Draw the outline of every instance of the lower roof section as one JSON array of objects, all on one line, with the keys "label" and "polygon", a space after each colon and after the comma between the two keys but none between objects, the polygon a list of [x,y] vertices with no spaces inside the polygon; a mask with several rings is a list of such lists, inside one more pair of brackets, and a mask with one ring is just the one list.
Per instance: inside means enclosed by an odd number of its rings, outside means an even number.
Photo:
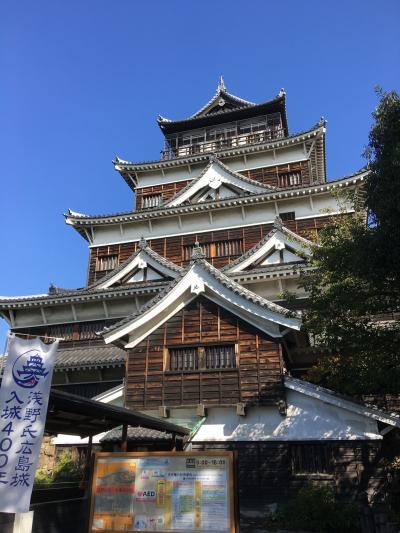
[{"label": "lower roof section", "polygon": [[67,348],[59,348],[56,353],[55,360],[55,371],[73,370],[122,366],[125,364],[126,355],[125,351],[118,347],[114,346],[101,346],[83,346]]}]

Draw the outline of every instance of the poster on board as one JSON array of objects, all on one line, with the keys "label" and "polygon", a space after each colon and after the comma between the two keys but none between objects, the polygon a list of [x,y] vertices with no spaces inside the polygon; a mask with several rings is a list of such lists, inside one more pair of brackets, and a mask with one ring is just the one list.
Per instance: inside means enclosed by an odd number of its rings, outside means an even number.
[{"label": "poster on board", "polygon": [[176,452],[133,453],[100,453],[96,454],[92,485],[90,524],[90,532],[114,531],[177,532],[189,532],[204,533],[208,532],[235,533],[233,475],[233,452]]}]

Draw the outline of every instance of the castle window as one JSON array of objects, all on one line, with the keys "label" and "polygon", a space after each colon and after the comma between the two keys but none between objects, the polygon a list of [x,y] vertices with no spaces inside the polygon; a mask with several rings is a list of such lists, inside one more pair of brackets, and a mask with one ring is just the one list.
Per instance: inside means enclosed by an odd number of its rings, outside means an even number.
[{"label": "castle window", "polygon": [[[204,243],[199,243],[206,257],[206,258],[225,257],[240,256],[243,252],[243,239],[229,239],[221,241]],[[185,245],[183,248],[183,260],[186,261],[190,260],[193,250],[194,243],[190,245]]]},{"label": "castle window", "polygon": [[232,343],[227,345],[211,345],[168,348],[168,360],[167,369],[172,372],[186,372],[202,370],[211,370],[232,369],[236,368],[236,358],[235,347]]},{"label": "castle window", "polygon": [[281,174],[278,177],[278,186],[282,188],[292,187],[293,186],[298,186],[302,184],[301,173],[301,172],[297,171],[299,172],[289,172]]},{"label": "castle window", "polygon": [[217,242],[215,244],[216,253],[215,254],[216,257],[228,256],[241,255],[243,252],[243,239],[232,239],[234,240],[229,240]]},{"label": "castle window", "polygon": [[154,194],[152,195],[146,195],[142,197],[142,207],[143,209],[147,208],[151,208],[158,207],[162,202],[162,195],[160,194]]},{"label": "castle window", "polygon": [[180,348],[173,348],[169,349],[169,371],[193,371],[199,369],[198,352],[198,348],[194,347],[184,347]]},{"label": "castle window", "polygon": [[291,464],[292,474],[328,474],[332,473],[333,467],[333,459],[332,448],[327,444],[302,443],[300,444],[292,444],[290,448],[291,458]]},{"label": "castle window", "polygon": [[99,272],[100,271],[108,271],[112,270],[118,266],[118,255],[107,255],[105,256],[101,256],[96,258],[96,265],[95,270]]},{"label": "castle window", "polygon": [[279,216],[280,217],[282,221],[290,221],[295,220],[295,212],[283,212],[285,213],[280,213]]}]

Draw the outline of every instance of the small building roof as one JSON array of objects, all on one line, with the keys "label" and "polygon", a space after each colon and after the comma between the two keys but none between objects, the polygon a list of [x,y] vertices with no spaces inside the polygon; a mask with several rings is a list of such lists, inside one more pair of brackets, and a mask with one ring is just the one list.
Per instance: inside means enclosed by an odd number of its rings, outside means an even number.
[{"label": "small building roof", "polygon": [[[127,432],[127,442],[153,443],[159,441],[171,441],[173,437],[172,433],[169,433],[152,429],[141,427],[133,427],[129,426]],[[118,427],[113,429],[104,435],[100,440],[101,443],[120,443],[122,439],[122,428]]]},{"label": "small building roof", "polygon": [[45,431],[52,434],[59,434],[78,435],[82,437],[92,436],[111,429],[121,425],[138,426],[152,430],[162,431],[180,435],[188,435],[191,431],[186,428],[124,408],[60,391],[53,388],[50,393]]},{"label": "small building roof", "polygon": [[359,401],[355,398],[344,395],[316,384],[287,375],[283,378],[285,387],[324,402],[375,420],[394,427],[400,428],[400,415],[393,413],[388,413],[375,406],[366,405],[363,401]]}]

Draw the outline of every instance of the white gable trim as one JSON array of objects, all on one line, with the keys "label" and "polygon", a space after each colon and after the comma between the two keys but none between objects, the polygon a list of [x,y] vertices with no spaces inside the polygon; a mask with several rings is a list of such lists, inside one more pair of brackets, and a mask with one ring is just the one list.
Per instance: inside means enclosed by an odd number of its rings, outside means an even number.
[{"label": "white gable trim", "polygon": [[[297,257],[299,261],[304,261],[303,256],[311,257],[311,252],[309,246],[312,245],[311,241],[306,240],[295,234],[284,229],[276,229],[274,233],[257,249],[244,260],[232,265],[232,267],[224,269],[224,272],[232,274],[241,272],[264,257],[269,255],[274,250],[286,250],[293,253]],[[264,262],[259,266],[266,266]],[[301,255],[297,256],[296,251]]]},{"label": "white gable trim", "polygon": [[210,190],[217,190],[221,185],[226,184],[247,192],[255,194],[261,194],[266,192],[267,188],[243,177],[239,174],[228,169],[217,161],[212,161],[198,178],[193,181],[189,186],[179,193],[162,207],[175,207],[180,205],[192,198],[195,194],[204,188],[209,187]]},{"label": "white gable trim", "polygon": [[375,409],[352,401],[341,396],[333,391],[306,381],[294,378],[290,376],[285,376],[284,380],[286,388],[296,391],[321,401],[352,412],[362,416],[364,416],[394,427],[400,428],[400,416],[395,414],[389,414],[379,409]]},{"label": "white gable trim", "polygon": [[300,330],[301,320],[279,312],[279,306],[275,306],[276,310],[272,309],[266,305],[274,306],[265,300],[266,306],[260,305],[248,299],[238,291],[234,291],[225,285],[208,271],[202,264],[196,261],[190,269],[176,285],[148,310],[137,316],[132,317],[132,320],[118,328],[104,333],[104,338],[106,345],[128,335],[129,341],[124,348],[132,348],[138,344],[152,332],[186,306],[200,294],[213,301],[245,321],[255,326],[274,338],[282,337],[279,326],[296,330]]},{"label": "white gable trim", "polygon": [[110,287],[137,269],[143,269],[147,267],[151,267],[161,273],[164,277],[175,278],[177,274],[172,270],[158,262],[153,259],[145,250],[141,250],[124,268],[119,271],[113,276],[103,283],[100,283],[97,288],[100,289],[105,289]]}]

